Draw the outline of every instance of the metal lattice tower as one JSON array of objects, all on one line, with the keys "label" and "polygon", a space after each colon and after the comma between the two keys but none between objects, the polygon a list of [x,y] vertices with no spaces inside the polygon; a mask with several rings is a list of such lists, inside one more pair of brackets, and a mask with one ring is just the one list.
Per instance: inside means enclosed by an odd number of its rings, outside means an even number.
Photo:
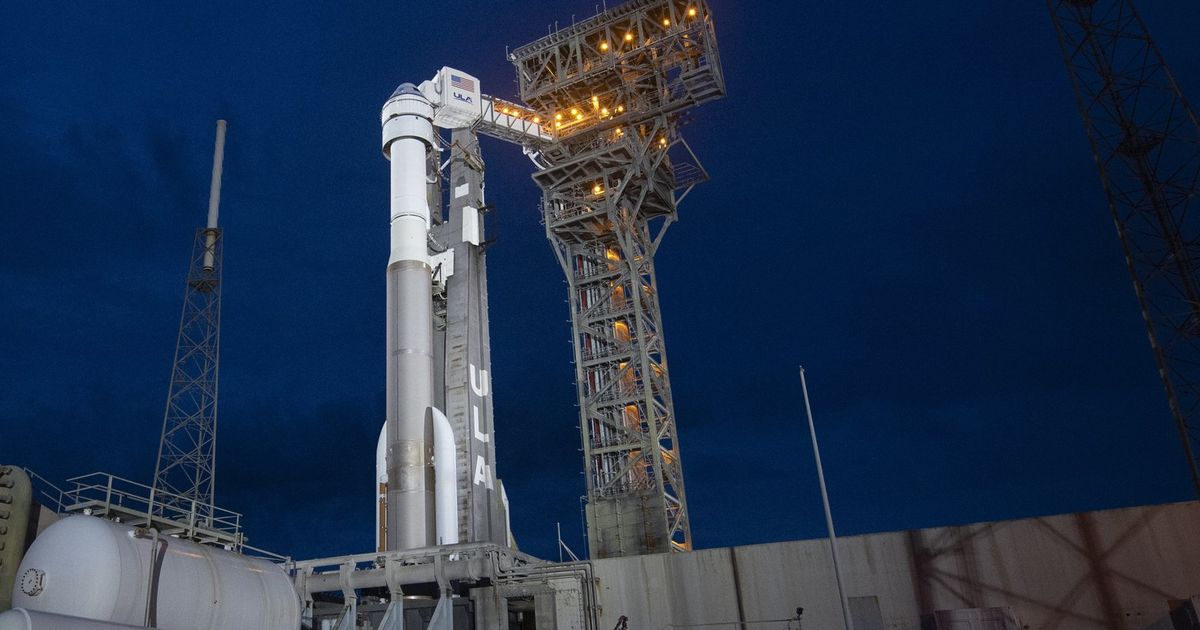
[{"label": "metal lattice tower", "polygon": [[217,226],[226,121],[218,121],[207,227],[197,230],[190,260],[178,335],[151,496],[151,512],[173,518],[193,514],[202,522],[211,520],[213,513],[217,416],[222,259],[222,232]]},{"label": "metal lattice tower", "polygon": [[1111,211],[1125,255],[1169,405],[1185,449],[1193,484],[1200,495],[1200,342],[1200,254],[1197,250],[1200,227],[1197,194],[1200,190],[1200,125],[1130,0],[1047,0]]},{"label": "metal lattice tower", "polygon": [[517,49],[509,57],[517,68],[522,100],[551,123],[556,140],[537,155],[540,170],[532,176],[543,192],[542,213],[547,235],[568,282],[585,473],[589,548],[594,558],[692,549],[691,535],[653,258],[669,226],[677,219],[677,203],[708,176],[678,132],[681,115],[689,108],[725,95],[711,13],[705,1],[635,0]]}]

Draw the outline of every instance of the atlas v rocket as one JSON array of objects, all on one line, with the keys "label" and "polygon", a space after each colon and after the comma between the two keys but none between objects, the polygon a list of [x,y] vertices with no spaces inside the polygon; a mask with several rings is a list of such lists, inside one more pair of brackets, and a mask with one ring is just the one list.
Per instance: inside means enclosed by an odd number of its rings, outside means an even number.
[{"label": "atlas v rocket", "polygon": [[427,155],[433,147],[433,106],[411,83],[399,86],[382,110],[383,151],[390,161],[390,255],[387,268],[386,460],[387,464],[387,545],[389,549],[419,548],[436,544],[435,476],[432,464],[433,424],[436,411],[433,406],[432,272],[427,245],[431,220],[426,189]]},{"label": "atlas v rocket", "polygon": [[[432,81],[398,86],[381,111],[382,150],[390,165],[390,253],[387,266],[387,314],[386,419],[377,448],[378,550],[398,550],[477,541],[511,544],[507,521],[507,499],[495,476],[488,374],[486,288],[481,241],[482,170],[473,171],[463,164],[480,164],[463,153],[478,145],[468,126],[479,119],[481,97],[476,78],[444,67]],[[439,128],[455,129],[450,173],[455,189],[450,201],[450,217],[443,217],[440,194],[430,195],[430,186],[438,181]],[[446,308],[431,295],[440,289],[442,299],[456,302],[454,317],[436,316]],[[438,243],[437,255],[430,256],[430,243]]]}]

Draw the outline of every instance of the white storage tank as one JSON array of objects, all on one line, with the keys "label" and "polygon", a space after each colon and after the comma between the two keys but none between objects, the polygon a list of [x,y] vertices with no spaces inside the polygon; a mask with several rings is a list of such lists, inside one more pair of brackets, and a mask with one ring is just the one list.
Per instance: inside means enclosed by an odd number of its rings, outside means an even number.
[{"label": "white storage tank", "polygon": [[13,607],[115,623],[143,626],[149,608],[153,608],[153,626],[178,630],[297,630],[300,626],[301,603],[285,571],[270,562],[166,536],[157,539],[160,563],[156,588],[151,583],[151,565],[155,543],[149,536],[137,537],[132,527],[89,516],[71,516],[56,523],[39,535],[20,564],[13,596]]}]

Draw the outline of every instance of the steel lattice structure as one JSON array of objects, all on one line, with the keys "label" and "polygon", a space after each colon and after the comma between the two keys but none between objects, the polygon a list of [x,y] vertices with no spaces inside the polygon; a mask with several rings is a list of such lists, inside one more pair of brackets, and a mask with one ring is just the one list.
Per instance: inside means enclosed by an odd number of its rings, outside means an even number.
[{"label": "steel lattice structure", "polygon": [[205,228],[197,231],[191,255],[177,342],[151,497],[151,511],[157,513],[195,513],[202,522],[212,518],[214,497],[221,297],[221,279],[223,240],[220,228]]},{"label": "steel lattice structure", "polygon": [[539,171],[532,176],[543,192],[542,214],[549,239],[568,282],[587,493],[588,538],[591,555],[597,558],[690,549],[692,542],[653,258],[668,228],[676,219],[678,202],[707,175],[677,131],[683,111],[725,94],[711,15],[705,2],[670,0],[635,0],[515,50],[509,57],[517,67],[522,101],[545,117],[556,141],[539,149]]},{"label": "steel lattice structure", "polygon": [[1197,195],[1200,190],[1200,125],[1130,0],[1047,0],[1053,20],[1132,279],[1172,414],[1185,449],[1193,484],[1200,495],[1200,471],[1197,459],[1200,448],[1200,260],[1197,251],[1200,223]]}]

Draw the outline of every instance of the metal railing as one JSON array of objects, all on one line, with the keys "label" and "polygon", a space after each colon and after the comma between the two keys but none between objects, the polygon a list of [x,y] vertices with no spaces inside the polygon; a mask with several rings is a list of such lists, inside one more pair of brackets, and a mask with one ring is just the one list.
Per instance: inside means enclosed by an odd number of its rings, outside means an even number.
[{"label": "metal railing", "polygon": [[105,517],[131,525],[151,527],[164,533],[206,544],[216,544],[241,553],[245,546],[240,513],[170,493],[107,473],[97,472],[68,479],[57,501],[60,513],[80,513]]},{"label": "metal railing", "polygon": [[87,508],[109,512],[125,512],[153,516],[185,526],[189,532],[204,529],[236,536],[241,530],[241,514],[179,495],[169,493],[107,473],[97,472],[67,480],[68,489],[63,492],[62,504],[67,512],[75,512]]},{"label": "metal railing", "polygon": [[34,498],[39,504],[56,513],[62,513],[62,503],[63,491],[50,481],[28,468],[23,468],[24,472],[28,475],[32,483],[34,494]]},{"label": "metal railing", "polygon": [[257,556],[277,562],[288,561],[288,557],[247,545],[242,530],[242,514],[162,491],[109,473],[97,472],[68,479],[64,490],[30,469],[24,468],[33,483],[35,499],[43,506],[59,515],[84,514],[107,518],[133,526],[152,527],[165,534],[217,546],[240,553]]}]

